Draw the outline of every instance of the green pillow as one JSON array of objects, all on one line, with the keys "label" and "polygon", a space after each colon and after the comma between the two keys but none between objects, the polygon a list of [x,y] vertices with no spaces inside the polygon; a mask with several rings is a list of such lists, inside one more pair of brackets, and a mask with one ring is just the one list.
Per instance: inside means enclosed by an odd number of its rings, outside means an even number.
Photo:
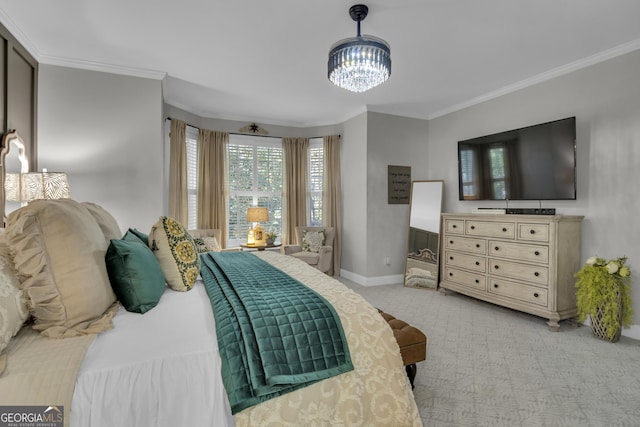
[{"label": "green pillow", "polygon": [[159,264],[155,256],[149,247],[134,236],[125,236],[125,240],[112,239],[106,253],[105,260],[110,283],[114,292],[126,310],[132,312],[145,313],[157,305],[165,288],[165,280]]},{"label": "green pillow", "polygon": [[149,238],[148,234],[142,232],[134,228],[129,228],[128,230],[123,238],[126,240],[131,240],[127,237],[134,237],[138,239],[148,246],[148,242]]}]

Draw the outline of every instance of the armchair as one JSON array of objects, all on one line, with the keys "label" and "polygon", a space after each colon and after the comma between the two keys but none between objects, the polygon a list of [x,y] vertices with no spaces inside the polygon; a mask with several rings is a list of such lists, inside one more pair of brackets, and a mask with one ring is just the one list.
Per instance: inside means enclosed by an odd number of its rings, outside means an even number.
[{"label": "armchair", "polygon": [[[335,231],[333,227],[305,227],[296,227],[296,245],[283,245],[283,252],[287,255],[293,256],[304,261],[324,273],[331,275],[333,274],[333,246]],[[316,249],[315,245],[309,245],[312,235],[306,233],[315,233],[324,231],[324,240]]]},{"label": "armchair", "polygon": [[216,239],[216,242],[220,252],[234,252],[242,250],[240,247],[228,248],[222,248],[220,243],[221,241],[221,229],[193,229],[188,231],[190,235],[194,238],[208,238],[212,237]]}]

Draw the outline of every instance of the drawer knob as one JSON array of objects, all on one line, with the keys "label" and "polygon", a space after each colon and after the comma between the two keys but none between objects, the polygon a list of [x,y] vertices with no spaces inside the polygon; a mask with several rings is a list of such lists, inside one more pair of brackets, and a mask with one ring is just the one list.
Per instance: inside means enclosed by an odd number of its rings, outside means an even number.
[{"label": "drawer knob", "polygon": [[494,265],[494,269],[497,269],[495,270],[499,269],[499,266],[498,265]]},{"label": "drawer knob", "polygon": [[474,227],[473,225],[469,227],[473,230],[475,229],[475,226]]},{"label": "drawer knob", "polygon": [[479,283],[479,280],[477,279],[475,279],[475,283]]},{"label": "drawer knob", "polygon": [[498,288],[500,286],[498,284],[494,283],[493,287],[494,285],[494,288]]},{"label": "drawer knob", "polygon": [[539,277],[540,274],[538,272],[534,272],[534,275],[537,277]]},{"label": "drawer knob", "polygon": [[451,240],[449,242],[449,244],[453,245],[451,244],[455,243]]},{"label": "drawer knob", "polygon": [[476,248],[480,248],[480,244],[476,244]]},{"label": "drawer knob", "polygon": [[507,228],[502,228],[503,233],[504,232],[507,232]]},{"label": "drawer knob", "polygon": [[457,226],[458,225],[454,224],[453,223],[452,228],[456,229],[454,228],[457,228]]},{"label": "drawer knob", "polygon": [[531,235],[535,234],[535,230],[533,229],[532,229],[530,230],[530,234],[533,234]]},{"label": "drawer knob", "polygon": [[493,249],[495,249],[495,251],[499,251],[499,247],[497,246]]},{"label": "drawer knob", "polygon": [[453,276],[453,273],[450,272],[449,275],[450,277]]},{"label": "drawer knob", "polygon": [[539,256],[540,254],[540,252],[539,251],[535,251],[534,254],[534,255]]},{"label": "drawer knob", "polygon": [[452,260],[453,260],[453,256],[450,256],[449,259]]},{"label": "drawer knob", "polygon": [[478,266],[481,264],[479,263],[481,262],[477,261],[474,263]]},{"label": "drawer knob", "polygon": [[533,294],[535,298],[538,298],[539,296],[539,294],[537,293],[535,293]]}]

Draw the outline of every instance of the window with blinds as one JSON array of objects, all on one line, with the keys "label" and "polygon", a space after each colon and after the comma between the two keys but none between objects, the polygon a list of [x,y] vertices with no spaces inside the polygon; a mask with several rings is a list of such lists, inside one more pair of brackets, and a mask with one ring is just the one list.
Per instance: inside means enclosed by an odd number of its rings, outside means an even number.
[{"label": "window with blinds", "polygon": [[309,213],[308,224],[311,226],[323,226],[323,221],[322,213],[323,207],[323,192],[324,170],[324,163],[323,138],[315,138],[310,140],[309,151],[309,179]]},{"label": "window with blinds", "polygon": [[187,169],[187,180],[188,202],[188,229],[193,229],[197,228],[197,175],[198,139],[198,129],[187,125],[186,130],[186,147]]}]

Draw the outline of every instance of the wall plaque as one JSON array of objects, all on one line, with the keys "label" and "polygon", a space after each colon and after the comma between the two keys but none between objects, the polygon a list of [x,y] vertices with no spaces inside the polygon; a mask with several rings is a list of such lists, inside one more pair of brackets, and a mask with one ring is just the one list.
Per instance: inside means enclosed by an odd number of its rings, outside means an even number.
[{"label": "wall plaque", "polygon": [[411,187],[411,166],[400,166],[388,165],[388,204],[409,204]]}]

